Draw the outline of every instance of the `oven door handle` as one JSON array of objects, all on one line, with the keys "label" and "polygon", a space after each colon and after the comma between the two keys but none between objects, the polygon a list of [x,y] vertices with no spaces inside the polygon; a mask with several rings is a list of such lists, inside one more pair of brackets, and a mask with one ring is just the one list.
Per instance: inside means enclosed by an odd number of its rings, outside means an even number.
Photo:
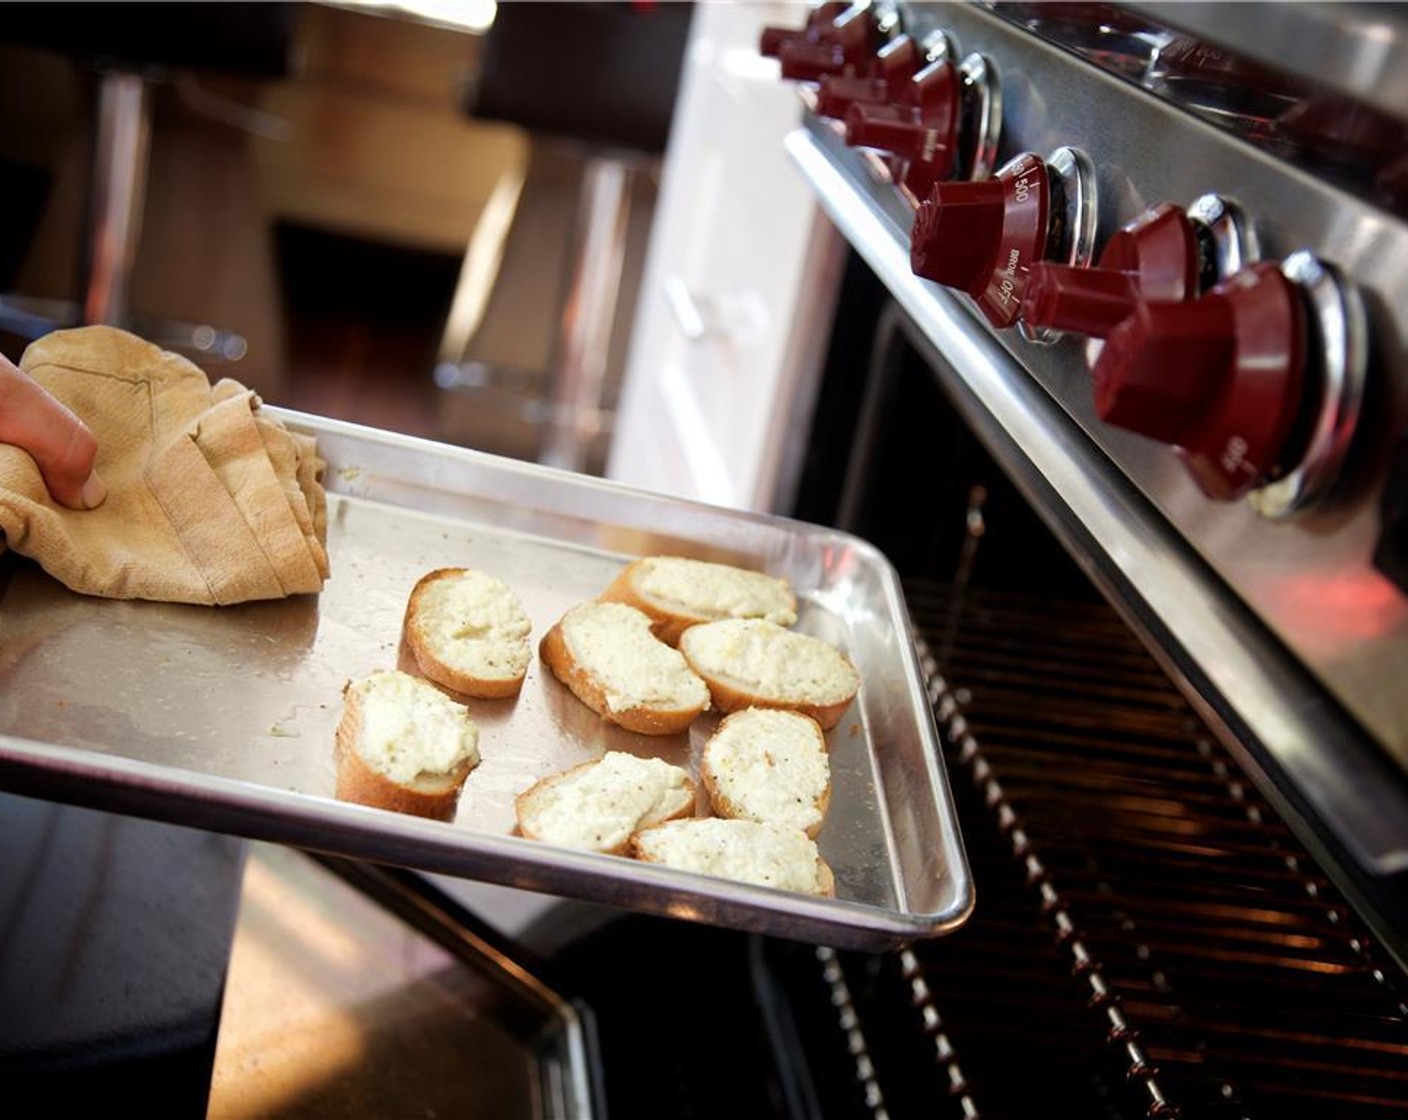
[{"label": "oven door handle", "polygon": [[711,310],[707,301],[696,297],[680,275],[671,273],[661,282],[661,292],[682,335],[691,343],[702,341],[711,331],[710,321]]}]

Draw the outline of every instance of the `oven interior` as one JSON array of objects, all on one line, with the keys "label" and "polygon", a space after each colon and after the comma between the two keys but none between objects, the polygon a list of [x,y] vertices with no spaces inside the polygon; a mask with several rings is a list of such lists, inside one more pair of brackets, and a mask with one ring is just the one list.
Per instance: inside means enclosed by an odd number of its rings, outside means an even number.
[{"label": "oven interior", "polygon": [[1145,648],[967,428],[863,266],[852,262],[798,499],[799,515],[837,523],[880,545],[902,573],[979,897],[973,917],[953,935],[874,956],[629,916],[566,947],[551,964],[563,987],[583,997],[598,1014],[606,1096],[612,1115],[848,1117],[1252,1117],[1308,1114],[1362,1118],[1408,1114],[1408,1007],[1398,966]]}]

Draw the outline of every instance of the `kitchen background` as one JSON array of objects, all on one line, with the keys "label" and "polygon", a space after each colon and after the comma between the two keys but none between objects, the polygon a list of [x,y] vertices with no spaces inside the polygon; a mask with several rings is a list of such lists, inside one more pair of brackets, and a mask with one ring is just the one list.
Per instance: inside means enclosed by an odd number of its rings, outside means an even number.
[{"label": "kitchen background", "polygon": [[[248,345],[235,363],[193,354],[211,374],[236,376],[275,404],[598,473],[607,470],[613,426],[622,430],[612,472],[630,481],[732,504],[769,508],[791,483],[779,461],[784,395],[805,406],[823,340],[802,341],[793,308],[810,299],[824,322],[841,250],[778,144],[798,115],[796,98],[755,50],[759,26],[802,19],[803,5],[509,4],[486,2],[414,9],[377,4],[213,5],[78,5],[10,5],[0,35],[0,167],[10,201],[0,246],[0,307],[29,309],[33,300],[76,300],[81,292],[98,83],[114,67],[143,77],[151,106],[150,160],[130,289],[133,314],[217,327]],[[653,382],[619,404],[629,366]],[[575,352],[585,345],[588,385],[575,384]],[[26,339],[15,332],[0,340],[15,359]],[[747,181],[761,197],[745,211]]]}]

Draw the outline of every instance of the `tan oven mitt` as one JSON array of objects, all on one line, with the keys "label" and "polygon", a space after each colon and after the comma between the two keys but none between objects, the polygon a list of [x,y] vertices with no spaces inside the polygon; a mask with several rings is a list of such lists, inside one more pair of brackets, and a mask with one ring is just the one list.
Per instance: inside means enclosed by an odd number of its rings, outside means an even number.
[{"label": "tan oven mitt", "polygon": [[81,417],[95,435],[99,449],[96,467],[109,488],[105,503],[91,511],[68,510],[51,499],[32,458],[20,448],[0,444],[0,529],[9,548],[30,557],[70,589],[91,595],[220,605],[320,591],[329,571],[325,546],[326,504],[320,480],[323,467],[311,438],[288,430],[261,410],[257,395],[229,379],[212,388],[203,372],[187,360],[112,327],[88,327],[52,333],[27,347],[20,368]]}]

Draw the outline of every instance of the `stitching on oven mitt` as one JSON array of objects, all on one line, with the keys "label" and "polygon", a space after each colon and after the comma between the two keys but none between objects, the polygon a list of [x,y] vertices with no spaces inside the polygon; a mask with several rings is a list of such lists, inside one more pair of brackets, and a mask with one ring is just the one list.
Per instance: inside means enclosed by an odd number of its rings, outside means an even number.
[{"label": "stitching on oven mitt", "polygon": [[212,389],[203,371],[185,359],[112,327],[87,327],[50,334],[28,346],[19,367],[85,420],[99,442],[97,467],[109,489],[105,502],[93,511],[70,511],[50,498],[32,458],[20,448],[0,445],[0,531],[9,547],[33,559],[70,589],[90,595],[219,605],[319,591],[328,575],[325,498],[320,481],[324,466],[310,438],[289,431],[261,410],[258,396],[237,382],[225,379]]}]

